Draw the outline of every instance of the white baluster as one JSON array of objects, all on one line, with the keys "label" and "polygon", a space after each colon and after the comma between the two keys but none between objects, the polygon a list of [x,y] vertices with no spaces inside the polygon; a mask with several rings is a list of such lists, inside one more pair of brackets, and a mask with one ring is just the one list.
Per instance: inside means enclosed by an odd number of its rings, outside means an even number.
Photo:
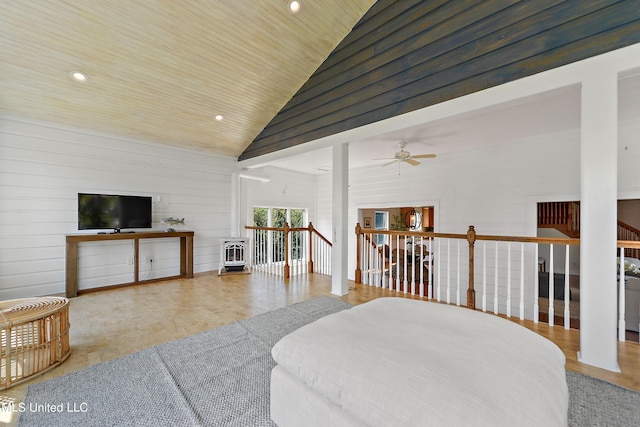
[{"label": "white baluster", "polygon": [[273,265],[272,265],[274,261],[273,252],[274,233],[272,230],[268,230],[267,233],[267,265],[269,274],[273,273]]},{"label": "white baluster", "polygon": [[428,241],[429,243],[428,249],[429,253],[428,262],[428,290],[427,295],[429,299],[433,299],[433,280],[435,276],[432,271],[432,266],[433,268],[432,261],[434,256],[433,253],[434,242],[432,237],[429,237]]},{"label": "white baluster", "polygon": [[373,235],[371,234],[368,236],[370,237],[369,241],[367,245],[368,249],[369,271],[369,283],[370,287],[375,285],[373,274],[374,274],[374,268],[373,247],[372,243],[373,241]]},{"label": "white baluster", "polygon": [[486,308],[487,299],[487,263],[486,252],[487,250],[486,245],[486,241],[483,241],[483,277],[482,300],[482,311],[486,313],[487,307]]},{"label": "white baluster", "polygon": [[407,237],[405,234],[404,243],[404,259],[403,263],[404,265],[403,272],[404,272],[403,277],[403,290],[405,294],[407,293],[408,273],[407,265],[408,261],[407,250]]},{"label": "white baluster", "polygon": [[291,272],[291,276],[293,277],[298,274],[297,267],[297,259],[294,258],[296,253],[295,240],[295,232],[290,232],[288,237],[289,241],[289,249],[290,255],[284,255],[289,257],[291,265],[290,268]]},{"label": "white baluster", "polygon": [[425,248],[423,236],[420,236],[420,257],[419,266],[420,273],[419,296],[422,297],[424,296],[424,267],[423,262],[425,254]]},{"label": "white baluster", "polygon": [[254,246],[255,250],[254,257],[254,269],[258,268],[258,269],[262,270],[262,264],[264,256],[264,252],[262,248],[262,230],[254,230]]},{"label": "white baluster", "polygon": [[411,295],[416,295],[415,288],[416,283],[417,267],[419,267],[419,259],[416,258],[417,253],[416,250],[417,247],[414,236],[412,236],[411,266]]},{"label": "white baluster", "polygon": [[[318,265],[320,266],[322,274],[328,274],[327,271],[326,255],[327,245],[316,235],[316,247],[321,248],[321,251],[316,251],[321,258],[318,261]],[[365,244],[361,243],[361,255],[360,257],[362,265],[365,262],[364,255],[364,245]],[[364,271],[364,266],[361,266],[361,270]],[[362,235],[358,238],[363,239]]]},{"label": "white baluster", "polygon": [[[323,250],[322,254],[323,258],[323,263],[322,261],[323,269],[323,274],[330,275],[331,275],[330,271],[331,247],[323,241],[322,240],[318,238],[318,240],[320,243]],[[364,244],[363,247],[364,249]]]},{"label": "white baluster", "polygon": [[378,256],[380,257],[380,264],[381,278],[380,278],[382,289],[387,289],[387,281],[386,270],[387,264],[384,251],[385,248],[383,244],[380,248],[381,249]]},{"label": "white baluster", "polygon": [[332,256],[331,250],[333,249],[326,243],[323,243],[324,247],[325,261],[325,267],[326,273],[324,274],[331,275],[332,273],[332,266],[331,262]]},{"label": "white baluster", "polygon": [[251,241],[252,249],[250,255],[252,263],[252,269],[254,269],[256,265],[256,255],[255,250],[256,234],[256,230],[251,230],[250,233],[252,237]]},{"label": "white baluster", "polygon": [[278,233],[274,231],[273,233],[272,231],[272,238],[268,243],[268,247],[271,256],[269,261],[270,273],[270,274],[274,274],[278,272],[276,271],[275,270],[275,266],[277,255],[276,257],[275,250],[275,242],[278,237]]},{"label": "white baluster", "polygon": [[450,247],[451,239],[447,239],[447,281],[446,296],[446,300],[447,304],[450,304],[451,300],[450,296],[451,282],[450,263],[451,259],[450,252]]},{"label": "white baluster", "polygon": [[564,300],[564,328],[568,330],[570,327],[570,275],[569,269],[570,263],[570,246],[565,244],[565,277]]},{"label": "white baluster", "polygon": [[400,235],[396,235],[396,262],[395,269],[396,267],[395,278],[395,290],[400,293],[402,277],[400,273]]},{"label": "white baluster", "polygon": [[259,231],[260,241],[260,271],[264,272],[265,266],[267,262],[267,248],[264,243],[265,239],[267,236],[267,234],[265,230],[261,230]]},{"label": "white baluster", "polygon": [[290,267],[291,273],[291,278],[298,274],[297,267],[297,261],[294,257],[296,253],[296,248],[294,243],[295,241],[295,232],[288,233],[289,246],[289,250],[290,254],[284,254],[289,257],[291,265]]},{"label": "white baluster", "polygon": [[507,299],[506,316],[511,318],[511,297],[512,291],[511,293],[512,282],[511,273],[512,269],[511,260],[511,242],[509,242],[507,246],[508,253],[507,254]]},{"label": "white baluster", "polygon": [[456,295],[456,306],[460,306],[461,295],[460,289],[461,285],[460,280],[461,282],[460,260],[461,256],[460,251],[460,239],[456,240],[457,246],[457,274]]},{"label": "white baluster", "polygon": [[372,253],[372,257],[373,257],[371,261],[373,264],[373,281],[375,284],[376,288],[380,288],[380,266],[378,263],[379,260],[378,255],[378,248],[377,246],[371,249]]},{"label": "white baluster", "polygon": [[364,275],[363,273],[364,278],[363,282],[368,285],[371,283],[369,279],[370,279],[369,274],[370,276],[369,257],[369,246],[364,233],[363,235],[363,243],[362,241],[363,249],[363,269]]},{"label": "white baluster", "polygon": [[535,324],[539,322],[539,268],[538,262],[539,254],[539,243],[535,243],[535,250],[534,256],[536,265],[535,269],[534,278],[534,305],[533,318]]},{"label": "white baluster", "polygon": [[495,246],[495,272],[494,277],[495,275],[494,288],[494,314],[498,314],[499,313],[498,298],[498,284],[499,280],[498,277],[499,271],[498,267],[499,261],[498,241],[496,241]]},{"label": "white baluster", "polygon": [[[400,254],[400,235],[396,235],[390,239],[395,239],[395,273],[393,289],[394,289],[399,293],[401,289],[402,277],[401,273],[402,269],[402,264]],[[393,261],[393,254],[392,259]]]},{"label": "white baluster", "polygon": [[520,274],[520,296],[519,294],[520,299],[519,310],[520,320],[524,320],[525,316],[524,299],[524,249],[524,243],[521,243],[521,251]]},{"label": "white baluster", "polygon": [[251,249],[252,249],[250,254],[252,263],[252,269],[255,269],[256,266],[257,256],[255,248],[256,246],[256,240],[257,236],[256,234],[256,230],[251,230],[250,233],[252,238],[251,241]]},{"label": "white baluster", "polygon": [[262,230],[254,230],[255,243],[254,244],[255,249],[254,260],[257,264],[254,264],[254,268],[259,267],[261,270],[263,261],[265,255],[262,246]]},{"label": "white baluster", "polygon": [[554,318],[555,314],[554,309],[554,273],[554,245],[550,244],[550,260],[549,283],[548,297],[549,301],[549,318],[548,322],[550,326],[554,326]]},{"label": "white baluster", "polygon": [[441,253],[442,255],[441,248],[441,240],[443,239],[438,239],[438,247],[437,254],[438,252],[437,263],[437,273],[438,279],[437,277],[436,294],[436,299],[437,301],[441,301],[441,257],[442,259]]},{"label": "white baluster", "polygon": [[260,271],[264,271],[263,270],[264,259],[266,256],[263,246],[263,230],[254,230],[256,233],[256,237],[257,241],[255,247],[256,245],[256,261]]}]

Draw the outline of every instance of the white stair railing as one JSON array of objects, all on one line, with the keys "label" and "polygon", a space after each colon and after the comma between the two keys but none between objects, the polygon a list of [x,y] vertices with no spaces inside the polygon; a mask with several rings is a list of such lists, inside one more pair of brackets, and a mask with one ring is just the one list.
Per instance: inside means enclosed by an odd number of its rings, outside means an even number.
[{"label": "white stair railing", "polygon": [[[464,305],[475,310],[477,298],[479,310],[510,317],[548,322],[550,326],[561,325],[566,329],[576,326],[579,319],[579,275],[571,273],[572,259],[571,247],[580,245],[580,240],[573,238],[549,238],[476,235],[472,226],[466,234],[453,234],[400,231],[363,230],[357,225],[356,282],[457,305]],[[640,265],[636,266],[634,277],[630,277],[632,268],[625,261],[625,254],[632,250],[640,250],[640,241],[618,241],[619,254],[618,319],[619,340],[624,342],[626,326],[640,330]],[[467,292],[462,292],[466,282]],[[479,289],[476,295],[476,281]]]},{"label": "white stair railing", "polygon": [[331,243],[310,224],[305,228],[290,228],[287,223],[283,228],[250,226],[245,227],[248,231],[252,240],[252,266],[253,270],[287,278],[310,273],[331,275]]},{"label": "white stair railing", "polygon": [[[438,301],[475,308],[477,298],[480,309],[509,317],[539,321],[541,313],[551,325],[557,324],[556,313],[563,313],[560,322],[566,328],[570,328],[572,311],[570,285],[575,279],[570,274],[570,246],[579,244],[579,239],[555,239],[502,236],[477,236],[473,233],[473,240],[469,239],[470,234],[451,234],[398,231],[364,230],[356,226],[358,248],[356,282],[389,289]],[[538,272],[538,259],[541,252],[548,253],[550,271]],[[469,255],[478,240],[478,252],[473,254],[474,271],[469,274]],[[564,263],[557,270],[554,261],[558,250],[564,253]],[[475,287],[476,275],[479,287],[477,297]],[[474,295],[469,302],[468,295]],[[563,297],[555,298],[557,293]]]}]

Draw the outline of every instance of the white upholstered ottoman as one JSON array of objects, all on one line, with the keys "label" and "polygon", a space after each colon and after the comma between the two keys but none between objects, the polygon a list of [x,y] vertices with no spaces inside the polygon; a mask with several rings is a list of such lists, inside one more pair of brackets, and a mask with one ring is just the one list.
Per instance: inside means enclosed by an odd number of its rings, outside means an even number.
[{"label": "white upholstered ottoman", "polygon": [[459,307],[402,298],[381,298],[320,319],[286,336],[273,347],[272,354],[277,364],[271,376],[271,417],[280,427],[301,426],[562,426],[567,426],[568,394],[564,367],[565,357],[555,344],[521,326],[499,317]]}]

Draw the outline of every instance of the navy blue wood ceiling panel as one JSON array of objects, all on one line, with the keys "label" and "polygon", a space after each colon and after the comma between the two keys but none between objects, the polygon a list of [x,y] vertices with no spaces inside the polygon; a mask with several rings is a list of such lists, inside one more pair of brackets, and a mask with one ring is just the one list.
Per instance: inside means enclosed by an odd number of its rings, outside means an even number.
[{"label": "navy blue wood ceiling panel", "polygon": [[435,0],[427,1],[405,0],[378,0],[310,78],[246,149],[238,159],[243,160],[300,144],[422,108],[632,44],[640,42],[640,0],[564,0],[539,0],[517,1],[493,0]]}]

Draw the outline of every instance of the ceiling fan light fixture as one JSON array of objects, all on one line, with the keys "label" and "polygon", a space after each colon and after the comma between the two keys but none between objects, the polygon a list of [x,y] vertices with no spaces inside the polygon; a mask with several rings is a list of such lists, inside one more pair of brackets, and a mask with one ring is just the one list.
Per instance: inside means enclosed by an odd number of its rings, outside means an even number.
[{"label": "ceiling fan light fixture", "polygon": [[421,164],[421,163],[415,159],[419,159],[435,158],[437,156],[434,154],[424,154],[412,155],[409,151],[405,151],[404,148],[406,144],[403,140],[397,144],[400,150],[394,154],[394,157],[372,159],[375,160],[391,160],[391,161],[382,165],[384,167],[392,164],[398,162],[398,174],[400,174],[400,163],[407,163],[412,166],[417,166]]}]

